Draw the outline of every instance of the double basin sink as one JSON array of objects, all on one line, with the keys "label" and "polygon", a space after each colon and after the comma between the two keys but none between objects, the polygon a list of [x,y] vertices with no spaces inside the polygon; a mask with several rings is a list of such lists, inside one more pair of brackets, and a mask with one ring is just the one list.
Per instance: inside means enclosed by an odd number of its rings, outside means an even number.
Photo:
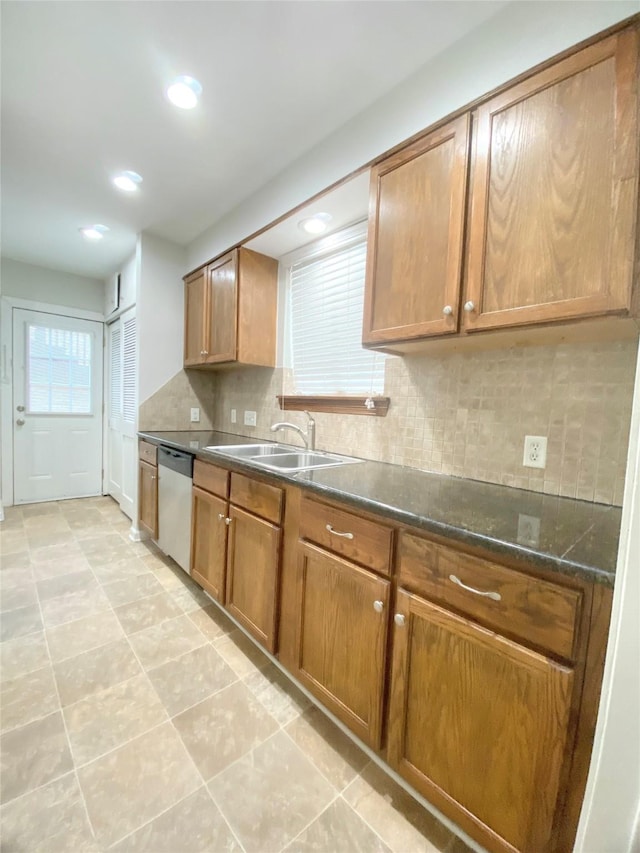
[{"label": "double basin sink", "polygon": [[293,447],[282,444],[266,443],[262,444],[228,445],[216,445],[203,448],[243,461],[248,461],[257,466],[273,471],[292,473],[357,463],[364,460],[312,450],[298,450]]}]

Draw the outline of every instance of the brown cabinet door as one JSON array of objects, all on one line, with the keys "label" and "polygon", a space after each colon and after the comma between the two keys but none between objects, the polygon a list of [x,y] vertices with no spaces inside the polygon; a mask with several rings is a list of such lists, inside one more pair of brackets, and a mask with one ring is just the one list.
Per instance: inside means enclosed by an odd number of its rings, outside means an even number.
[{"label": "brown cabinet door", "polygon": [[390,582],[308,543],[300,542],[298,581],[300,600],[298,635],[297,670],[294,675],[365,742],[375,748],[381,745],[383,695],[385,674]]},{"label": "brown cabinet door", "polygon": [[191,553],[191,574],[196,581],[220,603],[224,603],[226,566],[227,519],[227,505],[226,501],[194,486],[193,491]]},{"label": "brown cabinet door", "polygon": [[201,364],[204,360],[204,335],[205,313],[206,281],[206,269],[203,269],[185,281],[185,317],[184,362],[185,366]]},{"label": "brown cabinet door", "polygon": [[376,166],[372,170],[363,335],[365,345],[457,332],[458,317],[469,148],[470,116],[466,114],[414,143]]},{"label": "brown cabinet door", "polygon": [[389,736],[389,760],[392,766],[426,797],[491,850],[513,849],[535,853],[548,849],[564,757],[573,682],[573,671],[400,589],[396,605]]},{"label": "brown cabinet door", "polygon": [[139,525],[150,534],[153,539],[158,539],[158,496],[157,467],[140,459],[139,464]]},{"label": "brown cabinet door", "polygon": [[233,251],[209,265],[208,272],[205,330],[205,363],[236,361],[237,354],[237,251]]},{"label": "brown cabinet door", "polygon": [[531,324],[628,310],[630,304],[637,207],[638,158],[637,89],[637,30],[628,30],[587,48],[528,79],[482,105],[475,114],[472,195],[464,318],[465,331]]},{"label": "brown cabinet door", "polygon": [[249,632],[271,652],[276,651],[276,626],[279,589],[281,528],[271,523],[232,506],[229,515],[230,519],[228,545],[226,604],[228,610]]}]

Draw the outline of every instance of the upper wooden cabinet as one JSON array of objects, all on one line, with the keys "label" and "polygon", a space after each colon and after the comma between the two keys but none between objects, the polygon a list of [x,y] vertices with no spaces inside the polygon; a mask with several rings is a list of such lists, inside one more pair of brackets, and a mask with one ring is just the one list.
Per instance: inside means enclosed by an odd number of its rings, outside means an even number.
[{"label": "upper wooden cabinet", "polygon": [[458,321],[469,148],[470,118],[467,114],[422,138],[375,166],[371,174],[370,204],[363,337],[365,345],[457,332]]},{"label": "upper wooden cabinet", "polygon": [[474,150],[464,318],[464,329],[470,331],[629,311],[631,298],[637,204],[638,158],[637,91],[637,30],[630,29],[595,44],[521,82],[481,106],[474,115]]},{"label": "upper wooden cabinet", "polygon": [[188,367],[199,367],[230,363],[270,366],[275,365],[277,289],[277,260],[240,247],[217,259],[204,268],[185,278],[185,333],[184,364]]}]

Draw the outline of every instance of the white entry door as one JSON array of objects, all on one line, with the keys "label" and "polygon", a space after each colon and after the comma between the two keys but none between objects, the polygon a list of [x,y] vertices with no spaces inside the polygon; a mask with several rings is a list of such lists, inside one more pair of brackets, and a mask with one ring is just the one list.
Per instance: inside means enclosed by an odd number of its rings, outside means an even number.
[{"label": "white entry door", "polygon": [[102,375],[103,323],[23,309],[13,309],[13,392],[14,502],[18,504],[102,494]]},{"label": "white entry door", "polygon": [[122,511],[133,520],[136,497],[137,481],[137,445],[136,434],[137,412],[137,334],[135,308],[131,308],[107,327],[108,352],[107,357],[109,376],[107,443],[107,491],[119,504]]}]

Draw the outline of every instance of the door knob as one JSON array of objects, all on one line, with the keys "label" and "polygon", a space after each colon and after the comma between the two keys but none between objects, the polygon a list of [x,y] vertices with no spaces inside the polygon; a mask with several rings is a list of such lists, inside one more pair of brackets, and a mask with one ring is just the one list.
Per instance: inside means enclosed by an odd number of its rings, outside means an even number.
[{"label": "door knob", "polygon": [[472,301],[467,301],[464,305],[464,311],[470,313],[468,312],[473,312],[475,309],[475,303]]},{"label": "door knob", "polygon": [[16,424],[19,426],[21,426],[25,424],[25,420],[23,418],[19,418],[16,420]]},{"label": "door knob", "polygon": [[24,412],[25,410],[25,406],[23,405],[18,405],[15,409],[19,412]]},{"label": "door knob", "polygon": [[448,305],[445,305],[442,312],[444,316],[449,316],[453,314],[453,310],[452,306]]},{"label": "door knob", "polygon": [[375,600],[373,604],[373,606],[374,610],[378,613],[382,613],[384,606],[383,601],[379,600]]},{"label": "door knob", "polygon": [[396,625],[400,627],[404,626],[405,622],[405,617],[404,615],[400,613],[396,613],[394,616],[394,621]]}]

